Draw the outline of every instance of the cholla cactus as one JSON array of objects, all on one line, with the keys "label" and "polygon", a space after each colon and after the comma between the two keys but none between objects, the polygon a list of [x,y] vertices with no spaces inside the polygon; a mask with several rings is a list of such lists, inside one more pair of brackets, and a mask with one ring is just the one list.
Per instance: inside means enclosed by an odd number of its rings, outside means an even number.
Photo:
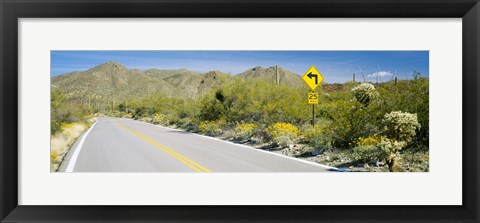
[{"label": "cholla cactus", "polygon": [[368,105],[371,100],[375,97],[376,97],[377,93],[375,90],[375,86],[369,83],[362,83],[351,90],[353,93],[355,99],[361,103],[365,105]]},{"label": "cholla cactus", "polygon": [[394,139],[397,141],[402,141],[407,143],[411,141],[416,134],[416,130],[420,128],[421,126],[418,121],[417,114],[411,114],[406,112],[398,111],[393,111],[385,115],[382,121],[384,125],[384,132],[387,138]]},{"label": "cholla cactus", "polygon": [[399,156],[399,151],[405,147],[406,146],[406,142],[402,141],[398,142],[400,141],[385,139],[379,143],[377,147],[379,148],[382,153],[382,155],[385,160],[387,165],[388,165],[390,172],[395,172],[396,168],[396,161]]},{"label": "cholla cactus", "polygon": [[396,165],[395,163],[398,156],[399,158],[399,151],[407,146],[408,142],[412,140],[416,133],[416,130],[420,128],[421,126],[418,121],[417,114],[411,114],[406,112],[398,111],[394,111],[389,113],[385,114],[384,119],[382,121],[384,125],[384,133],[387,139],[381,141],[378,146],[384,153],[385,159],[389,167],[389,171],[396,171]]}]

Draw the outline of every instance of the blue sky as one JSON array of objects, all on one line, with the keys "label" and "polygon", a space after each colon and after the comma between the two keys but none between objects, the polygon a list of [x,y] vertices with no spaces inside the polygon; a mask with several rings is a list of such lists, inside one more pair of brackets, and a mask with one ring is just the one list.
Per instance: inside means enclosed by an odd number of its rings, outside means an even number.
[{"label": "blue sky", "polygon": [[51,76],[54,76],[74,71],[84,71],[97,65],[110,61],[118,62],[131,69],[138,69],[145,70],[153,68],[164,69],[176,69],[185,68],[192,71],[205,72],[213,70],[217,70],[234,75],[256,66],[268,67],[278,65],[301,75],[313,65],[323,74],[326,83],[342,83],[352,79],[352,74],[356,72],[357,80],[362,80],[362,72],[369,81],[376,81],[376,76],[382,76],[383,81],[390,80],[394,74],[401,79],[412,79],[413,70],[420,72],[423,77],[429,77],[429,51],[423,51],[51,51]]}]

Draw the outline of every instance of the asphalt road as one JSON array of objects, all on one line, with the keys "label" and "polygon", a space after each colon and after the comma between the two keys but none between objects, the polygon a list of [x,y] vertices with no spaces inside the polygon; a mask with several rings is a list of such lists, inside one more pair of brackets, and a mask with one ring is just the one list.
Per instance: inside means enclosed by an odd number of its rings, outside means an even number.
[{"label": "asphalt road", "polygon": [[96,123],[78,139],[67,154],[59,169],[62,172],[314,172],[329,171],[329,167],[256,149],[246,146],[182,131],[163,127],[128,119],[100,117]]}]

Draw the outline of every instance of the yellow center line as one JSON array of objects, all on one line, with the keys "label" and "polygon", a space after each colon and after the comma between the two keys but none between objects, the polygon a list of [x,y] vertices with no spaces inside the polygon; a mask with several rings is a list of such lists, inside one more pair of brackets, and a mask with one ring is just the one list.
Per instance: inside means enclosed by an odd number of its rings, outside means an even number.
[{"label": "yellow center line", "polygon": [[159,143],[151,138],[125,126],[119,122],[115,121],[120,127],[128,131],[159,149],[163,151],[178,160],[191,168],[197,172],[211,172],[210,170],[197,163],[192,160],[173,150],[164,145]]}]

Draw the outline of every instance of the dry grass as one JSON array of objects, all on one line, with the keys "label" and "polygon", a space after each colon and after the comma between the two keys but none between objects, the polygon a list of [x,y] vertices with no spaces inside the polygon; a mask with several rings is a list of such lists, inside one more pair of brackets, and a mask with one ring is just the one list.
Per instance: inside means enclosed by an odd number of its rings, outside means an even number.
[{"label": "dry grass", "polygon": [[56,135],[51,136],[51,152],[50,156],[51,160],[50,167],[51,172],[56,172],[62,161],[63,158],[68,151],[72,145],[82,133],[88,129],[95,120],[94,117],[87,122],[88,123],[80,122],[65,124],[63,124],[60,132],[55,134]]}]

